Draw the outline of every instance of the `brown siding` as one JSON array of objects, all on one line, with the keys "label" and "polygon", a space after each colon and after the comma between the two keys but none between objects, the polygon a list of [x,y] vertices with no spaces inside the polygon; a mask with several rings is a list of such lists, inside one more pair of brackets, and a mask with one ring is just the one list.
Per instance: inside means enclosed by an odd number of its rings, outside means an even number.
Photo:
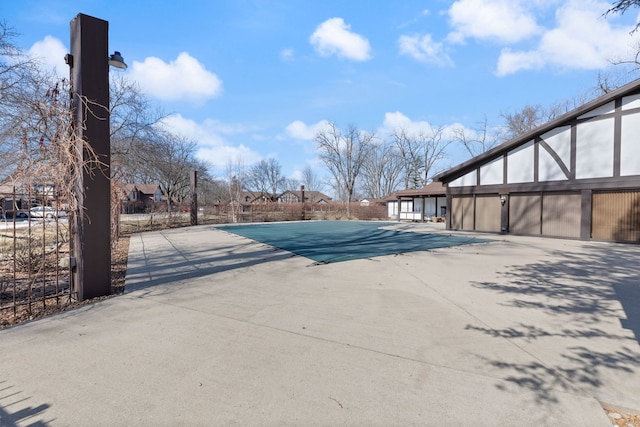
[{"label": "brown siding", "polygon": [[451,200],[452,205],[451,210],[451,228],[459,230],[473,230],[474,224],[473,196],[454,196]]},{"label": "brown siding", "polygon": [[462,197],[458,196],[451,197],[450,216],[450,227],[453,229],[461,229],[462,225]]},{"label": "brown siding", "polygon": [[640,191],[630,191],[610,192],[594,193],[592,201],[592,239],[606,240],[636,242],[640,242]]},{"label": "brown siding", "polygon": [[500,232],[501,218],[501,203],[499,195],[478,195],[476,198],[476,219],[475,228],[477,231],[496,232]]},{"label": "brown siding", "polygon": [[542,234],[546,236],[580,238],[581,208],[581,197],[580,193],[547,193],[543,195],[542,212]]},{"label": "brown siding", "polygon": [[518,234],[541,235],[541,195],[539,194],[525,194],[511,195],[509,202],[509,232]]}]

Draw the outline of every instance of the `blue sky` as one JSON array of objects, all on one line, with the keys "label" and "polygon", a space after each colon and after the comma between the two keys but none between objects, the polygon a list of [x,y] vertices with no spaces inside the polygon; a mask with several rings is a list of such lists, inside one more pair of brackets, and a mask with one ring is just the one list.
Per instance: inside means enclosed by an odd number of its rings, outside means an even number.
[{"label": "blue sky", "polygon": [[[69,22],[80,12],[109,21],[109,51],[119,50],[129,66],[124,75],[138,83],[145,94],[169,115],[165,121],[175,132],[198,142],[198,157],[211,163],[213,175],[222,176],[226,163],[240,159],[246,166],[269,157],[277,158],[287,176],[296,177],[307,163],[324,175],[315,150],[313,133],[329,119],[344,128],[351,123],[384,139],[391,128],[464,127],[469,133],[486,118],[491,127],[502,123],[501,113],[514,112],[528,104],[545,106],[582,95],[594,87],[598,73],[607,69],[611,60],[632,57],[639,34],[630,34],[638,18],[636,9],[623,16],[602,16],[610,4],[591,0],[459,0],[455,1],[305,0],[184,0],[180,2],[137,0],[1,0],[0,13],[3,21],[19,33],[16,43],[62,73],[67,73],[63,59],[69,48]],[[453,166],[466,159],[463,150],[452,147],[441,167]]]}]

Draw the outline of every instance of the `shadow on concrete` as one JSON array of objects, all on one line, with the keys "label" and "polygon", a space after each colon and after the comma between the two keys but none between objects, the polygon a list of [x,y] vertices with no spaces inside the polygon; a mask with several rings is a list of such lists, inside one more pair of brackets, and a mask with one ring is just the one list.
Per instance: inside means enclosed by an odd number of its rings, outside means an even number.
[{"label": "shadow on concrete", "polygon": [[[48,404],[42,404],[34,407],[30,406],[25,407],[25,403],[31,397],[22,397],[23,392],[16,390],[14,386],[8,385],[6,381],[0,381],[0,426],[5,427],[29,426],[32,427],[45,427],[50,425],[51,421],[47,422],[33,419],[40,416],[51,406]],[[11,412],[11,407],[15,405],[22,408]]]},{"label": "shadow on concrete", "polygon": [[[539,402],[557,402],[556,390],[574,392],[583,387],[594,389],[602,388],[605,374],[611,372],[634,374],[640,369],[640,353],[637,349],[640,342],[640,270],[638,266],[640,251],[637,246],[608,244],[588,246],[578,253],[553,251],[541,262],[511,266],[500,274],[502,280],[494,282],[477,282],[474,286],[512,296],[505,304],[525,310],[541,311],[550,316],[557,316],[559,325],[566,321],[567,328],[550,331],[535,325],[519,323],[505,329],[493,329],[482,326],[467,325],[467,328],[493,337],[525,343],[550,337],[580,338],[580,345],[559,349],[562,361],[549,364],[538,361],[527,364],[520,364],[497,360],[484,360],[489,364],[505,371],[507,380],[521,387],[533,391]],[[611,333],[601,328],[602,324],[618,318],[622,327],[619,333]],[[568,325],[584,325],[577,328]],[[631,333],[625,334],[625,329]]]},{"label": "shadow on concrete", "polygon": [[[264,245],[258,250],[253,249],[245,251],[242,249],[256,246],[256,242],[248,242],[224,247],[216,247],[217,255],[212,255],[210,249],[197,250],[186,253],[175,246],[175,252],[164,255],[156,254],[148,256],[143,251],[144,259],[137,267],[127,267],[127,280],[125,286],[125,293],[137,291],[170,283],[183,282],[214,274],[236,269],[248,268],[261,264],[294,257],[294,254]],[[178,259],[176,253],[180,254]]]},{"label": "shadow on concrete", "polygon": [[463,244],[487,242],[487,239],[453,236],[449,234],[430,234],[383,230],[378,223],[330,224],[306,223],[296,223],[216,227],[213,232],[228,232],[237,239],[237,243],[222,247],[216,246],[215,250],[205,245],[200,248],[194,247],[184,241],[177,241],[172,232],[160,233],[168,244],[164,252],[145,247],[144,235],[141,237],[143,246],[141,253],[130,255],[125,288],[126,293],[170,283],[182,282],[235,269],[249,268],[259,264],[300,256],[310,259],[316,265],[332,262],[366,258],[383,255],[453,246]]}]

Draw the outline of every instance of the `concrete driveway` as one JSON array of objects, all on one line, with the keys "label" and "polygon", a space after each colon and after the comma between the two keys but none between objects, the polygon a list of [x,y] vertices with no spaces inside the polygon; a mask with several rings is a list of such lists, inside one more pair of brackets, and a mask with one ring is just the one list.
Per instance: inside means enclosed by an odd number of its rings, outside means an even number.
[{"label": "concrete driveway", "polygon": [[[611,426],[600,404],[640,411],[640,246],[492,235],[494,242],[320,265],[308,259],[205,226],[135,235],[131,240],[126,294],[0,332],[0,425],[82,426],[275,425],[331,426],[336,425],[380,426],[399,425],[520,426]],[[394,227],[417,232],[447,232],[434,224],[399,224]]]}]

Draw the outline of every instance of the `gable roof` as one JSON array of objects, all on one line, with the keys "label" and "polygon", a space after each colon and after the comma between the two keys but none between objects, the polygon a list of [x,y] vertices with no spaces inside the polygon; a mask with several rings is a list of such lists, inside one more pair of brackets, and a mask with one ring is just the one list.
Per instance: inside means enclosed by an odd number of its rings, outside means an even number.
[{"label": "gable roof", "polygon": [[136,189],[140,195],[135,197],[140,197],[142,198],[151,196],[155,197],[156,191],[160,190],[160,192],[164,197],[164,194],[159,184],[134,184],[129,183],[125,184],[120,184],[119,190],[125,199],[129,200],[131,193]]},{"label": "gable roof", "polygon": [[[14,185],[10,184],[0,184],[0,194],[12,194],[14,191]],[[17,188],[16,191],[17,193]]]},{"label": "gable roof", "polygon": [[434,196],[446,195],[446,190],[442,183],[435,181],[431,183],[426,185],[421,188],[417,189],[403,190],[393,193],[396,197],[394,198],[407,197]]},{"label": "gable roof", "polygon": [[[322,200],[327,201],[327,202],[332,200],[330,197],[318,191],[313,191],[305,190],[304,195],[305,193],[305,200],[312,202],[318,202]],[[277,196],[279,198],[288,193],[295,195],[299,200],[302,198],[302,194],[300,190],[287,190]]]},{"label": "gable roof", "polygon": [[568,123],[578,118],[582,115],[588,112],[604,105],[622,96],[640,93],[640,78],[633,81],[617,89],[586,103],[579,107],[514,138],[499,145],[475,157],[436,175],[433,179],[439,181],[446,183],[451,181],[478,167],[479,165],[495,159],[510,151],[555,128]]},{"label": "gable roof", "polygon": [[250,204],[254,202],[265,201],[271,201],[271,196],[265,193],[256,191],[244,191],[240,193],[240,199],[241,204]]},{"label": "gable roof", "polygon": [[145,194],[154,194],[159,188],[160,190],[160,185],[158,184],[136,184],[137,189],[142,193]]},{"label": "gable roof", "polygon": [[127,194],[136,189],[143,194],[153,194],[160,188],[159,184],[133,184],[130,183],[126,184],[122,184],[122,188]]}]

